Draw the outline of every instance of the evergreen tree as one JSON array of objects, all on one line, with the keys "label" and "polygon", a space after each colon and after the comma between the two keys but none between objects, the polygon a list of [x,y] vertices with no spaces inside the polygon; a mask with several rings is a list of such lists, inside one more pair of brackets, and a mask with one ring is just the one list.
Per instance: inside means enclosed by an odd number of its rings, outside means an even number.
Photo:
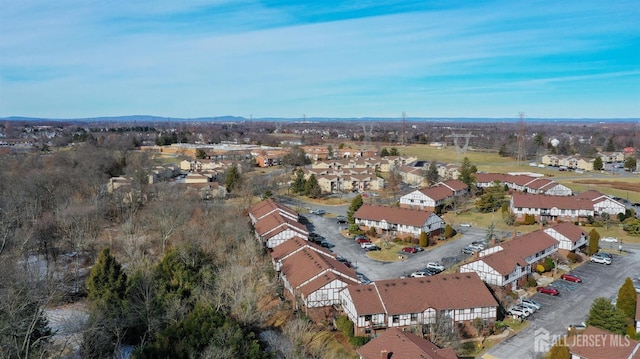
[{"label": "evergreen tree", "polygon": [[594,170],[602,170],[604,169],[604,165],[601,157],[599,156],[594,159],[593,166]]},{"label": "evergreen tree", "polygon": [[595,299],[592,305],[585,324],[600,328],[617,334],[626,335],[626,321],[625,314],[621,311],[617,310],[611,303],[609,299],[602,297]]},{"label": "evergreen tree", "polygon": [[588,254],[591,255],[597,252],[598,252],[599,246],[600,235],[596,230],[595,228],[590,231],[589,236],[589,241]]},{"label": "evergreen tree", "polygon": [[389,156],[389,152],[385,146],[384,148],[382,148],[380,155],[380,157],[385,157]]},{"label": "evergreen tree", "polygon": [[334,150],[332,146],[330,145],[328,145],[327,150],[327,157],[328,159],[332,159],[334,156]]},{"label": "evergreen tree", "polygon": [[617,298],[616,308],[622,312],[627,318],[632,320],[635,319],[636,311],[637,294],[634,287],[633,282],[631,278],[627,277],[625,281],[619,290]]},{"label": "evergreen tree", "polygon": [[637,159],[634,157],[627,157],[624,162],[624,168],[629,171],[634,171],[637,165]]},{"label": "evergreen tree", "polygon": [[233,166],[227,171],[225,179],[225,185],[227,192],[232,193],[232,192],[240,187],[242,179],[239,171],[237,167],[238,166]]},{"label": "evergreen tree", "polygon": [[560,341],[556,342],[549,352],[549,359],[570,359],[571,355],[569,349],[564,343],[562,340],[558,340]]},{"label": "evergreen tree", "polygon": [[392,147],[389,152],[389,155],[392,156],[399,156],[399,152],[397,148],[393,147]]},{"label": "evergreen tree", "polygon": [[362,197],[359,193],[358,195],[354,197],[349,208],[347,212],[347,215],[348,223],[353,224],[355,223],[354,215],[357,210],[363,205],[363,199]]},{"label": "evergreen tree", "polygon": [[429,184],[432,185],[438,182],[439,180],[439,176],[438,172],[437,163],[434,159],[429,165],[429,166],[426,172],[426,179]]},{"label": "evergreen tree", "polygon": [[467,185],[472,188],[476,180],[475,175],[474,175],[477,171],[477,167],[474,165],[472,165],[468,157],[465,157],[462,162],[460,169],[460,174],[458,179]]},{"label": "evergreen tree", "polygon": [[100,253],[96,262],[92,268],[87,281],[87,291],[89,301],[99,306],[112,305],[121,306],[121,302],[125,297],[127,281],[127,276],[121,269],[121,265],[111,254],[109,248],[104,248]]},{"label": "evergreen tree", "polygon": [[306,181],[304,177],[304,172],[301,168],[297,168],[296,175],[294,180],[291,186],[291,192],[296,193],[302,194],[304,192]]},{"label": "evergreen tree", "polygon": [[306,182],[304,188],[304,194],[312,198],[316,198],[320,197],[321,193],[321,189],[317,180],[314,174],[312,174]]},{"label": "evergreen tree", "polygon": [[419,245],[422,247],[428,247],[428,236],[426,232],[421,232],[419,240]]}]

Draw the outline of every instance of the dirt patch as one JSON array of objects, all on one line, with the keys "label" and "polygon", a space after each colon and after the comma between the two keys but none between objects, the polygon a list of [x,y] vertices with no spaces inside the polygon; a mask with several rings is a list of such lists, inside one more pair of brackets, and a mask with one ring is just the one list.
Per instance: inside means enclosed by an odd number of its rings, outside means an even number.
[{"label": "dirt patch", "polygon": [[615,181],[607,180],[575,180],[571,182],[578,184],[604,186],[616,189],[629,191],[640,192],[640,182],[637,183],[631,182]]}]

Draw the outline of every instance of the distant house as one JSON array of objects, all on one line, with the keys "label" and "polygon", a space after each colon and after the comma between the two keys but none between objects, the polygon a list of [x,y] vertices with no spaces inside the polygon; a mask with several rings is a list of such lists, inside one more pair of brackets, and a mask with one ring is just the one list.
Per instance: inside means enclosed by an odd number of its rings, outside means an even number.
[{"label": "distant house", "polygon": [[616,214],[621,213],[625,213],[626,209],[625,205],[615,200],[610,197],[599,192],[595,190],[591,190],[578,194],[577,198],[589,199],[592,203],[595,214],[599,215],[603,213],[607,213],[612,216],[618,215]]},{"label": "distant house", "polygon": [[454,200],[454,191],[445,186],[435,186],[427,188],[413,191],[401,197],[400,198],[400,206],[404,208],[419,209],[431,210],[432,211],[439,207],[441,207]]},{"label": "distant house", "polygon": [[370,228],[374,228],[379,231],[392,232],[398,234],[411,235],[418,238],[422,232],[432,235],[438,235],[445,225],[444,220],[433,212],[424,210],[406,208],[390,207],[375,205],[364,204],[354,214],[355,223],[361,226]]},{"label": "distant house", "polygon": [[536,194],[518,193],[513,193],[510,202],[510,211],[515,215],[517,220],[523,220],[526,214],[534,215],[537,221],[546,221],[550,222],[565,221],[577,222],[578,221],[586,221],[589,216],[593,217],[595,213],[594,207],[592,201],[588,199],[571,196],[552,196]]},{"label": "distant house", "polygon": [[625,158],[624,153],[615,151],[613,152],[599,152],[598,155],[602,160],[603,163],[608,163],[623,162]]},{"label": "distant house", "polygon": [[487,188],[492,186],[496,183],[507,186],[510,189],[516,191],[537,194],[542,194],[558,196],[569,196],[573,194],[572,190],[567,187],[549,179],[520,174],[516,175],[497,173],[479,173],[475,175],[476,177],[476,186],[479,188]]},{"label": "distant house", "polygon": [[589,235],[579,227],[569,222],[564,222],[545,229],[543,231],[555,239],[559,242],[559,249],[574,252],[580,248],[588,244]]},{"label": "distant house", "polygon": [[621,335],[612,333],[608,331],[592,326],[588,326],[582,333],[566,337],[565,344],[569,349],[572,359],[640,359],[640,342]]},{"label": "distant house", "polygon": [[458,357],[452,348],[440,348],[431,342],[417,335],[407,331],[403,331],[397,328],[389,328],[378,335],[360,348],[356,349],[360,359],[394,359],[409,358],[432,359],[457,359]]},{"label": "distant house", "polygon": [[400,328],[423,327],[428,331],[431,325],[451,325],[452,330],[457,325],[469,325],[477,318],[488,324],[496,322],[498,303],[489,290],[475,273],[465,274],[441,274],[429,277],[380,280],[367,285],[350,285],[340,293],[343,311],[354,324],[355,335],[375,335],[388,328]]},{"label": "distant house", "polygon": [[523,285],[528,275],[535,270],[535,265],[558,250],[559,244],[557,240],[543,231],[539,230],[499,244],[479,252],[479,258],[460,267],[460,273],[476,273],[485,283],[496,286],[509,288],[514,291],[518,285]]}]

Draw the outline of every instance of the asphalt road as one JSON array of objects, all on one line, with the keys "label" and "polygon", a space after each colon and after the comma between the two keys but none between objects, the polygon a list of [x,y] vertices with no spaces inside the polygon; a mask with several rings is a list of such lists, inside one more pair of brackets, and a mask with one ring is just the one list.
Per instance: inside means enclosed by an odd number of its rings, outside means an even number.
[{"label": "asphalt road", "polygon": [[[552,285],[559,289],[560,295],[556,297],[543,294],[535,294],[532,298],[542,304],[543,308],[528,318],[530,325],[516,335],[491,348],[482,358],[486,359],[495,358],[505,359],[518,358],[541,358],[543,353],[536,350],[535,342],[536,332],[540,338],[541,333],[548,332],[552,342],[554,338],[567,333],[568,326],[572,324],[579,324],[585,321],[589,312],[592,302],[599,297],[611,298],[616,296],[626,277],[637,277],[640,273],[640,248],[636,245],[623,244],[626,253],[622,255],[614,255],[610,266],[588,262],[583,263],[572,272],[584,281],[580,284],[571,283],[560,280],[555,281]],[[610,243],[601,243],[602,248],[608,248]],[[546,335],[542,334],[542,338],[547,339]]]},{"label": "asphalt road", "polygon": [[327,214],[323,216],[311,214],[304,214],[309,230],[319,234],[335,245],[333,252],[351,261],[358,272],[363,274],[371,280],[390,279],[408,275],[412,272],[424,268],[428,262],[440,262],[448,268],[469,256],[461,254],[461,249],[475,241],[485,240],[486,230],[477,228],[457,228],[464,236],[455,240],[451,240],[435,248],[416,253],[397,252],[407,257],[405,261],[386,262],[375,260],[367,256],[367,252],[355,241],[350,237],[343,236],[340,231],[347,228],[347,224],[338,224],[333,214],[347,214],[340,209],[325,207],[315,207],[326,209]]}]

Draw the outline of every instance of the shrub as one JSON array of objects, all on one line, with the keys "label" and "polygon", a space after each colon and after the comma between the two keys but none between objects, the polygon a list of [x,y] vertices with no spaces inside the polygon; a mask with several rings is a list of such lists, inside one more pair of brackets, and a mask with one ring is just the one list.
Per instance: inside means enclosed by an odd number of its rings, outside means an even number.
[{"label": "shrub", "polygon": [[349,338],[349,343],[354,347],[359,347],[365,344],[369,341],[369,338],[368,337],[358,336],[354,336]]},{"label": "shrub", "polygon": [[537,282],[535,278],[531,276],[529,276],[527,280],[526,285],[528,287],[533,287],[537,286]]},{"label": "shrub", "polygon": [[354,328],[353,324],[346,315],[342,315],[336,319],[336,328],[342,332],[346,337],[352,337],[354,333]]},{"label": "shrub", "polygon": [[351,224],[349,227],[349,233],[352,234],[364,234],[364,232],[360,229],[359,225],[355,224]]},{"label": "shrub", "polygon": [[426,247],[429,245],[428,241],[428,237],[426,232],[421,232],[419,240],[419,245],[422,247]]},{"label": "shrub", "polygon": [[507,296],[511,297],[513,299],[518,299],[519,297],[518,293],[512,291],[508,293]]},{"label": "shrub", "polygon": [[393,240],[394,243],[402,243],[403,241],[403,239],[399,237],[395,237]]},{"label": "shrub", "polygon": [[582,261],[582,257],[578,254],[571,252],[569,254],[568,252],[567,259],[572,263],[579,263]]},{"label": "shrub", "polygon": [[526,214],[524,218],[524,224],[527,225],[531,225],[536,223],[535,216],[532,214]]},{"label": "shrub", "polygon": [[496,330],[507,328],[509,327],[508,324],[507,324],[502,321],[497,321],[496,320],[495,325]]},{"label": "shrub", "polygon": [[368,234],[374,236],[378,233],[377,232],[375,228],[376,227],[370,227],[368,231]]},{"label": "shrub", "polygon": [[537,264],[536,267],[536,272],[540,273],[544,273],[545,271],[545,267],[541,264]]},{"label": "shrub", "polygon": [[549,271],[555,268],[555,265],[552,259],[548,257],[545,260],[544,264],[543,264],[545,271]]}]

